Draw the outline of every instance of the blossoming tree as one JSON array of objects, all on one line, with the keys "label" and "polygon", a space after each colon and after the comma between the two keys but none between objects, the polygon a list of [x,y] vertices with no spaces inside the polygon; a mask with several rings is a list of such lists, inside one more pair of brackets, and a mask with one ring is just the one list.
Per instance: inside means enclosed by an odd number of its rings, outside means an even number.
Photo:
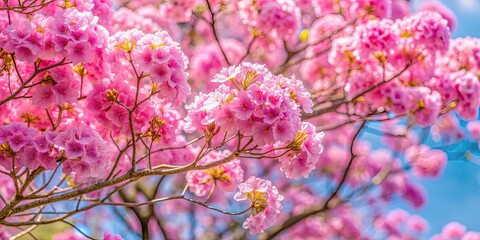
[{"label": "blossoming tree", "polygon": [[[416,178],[439,176],[447,161],[450,145],[461,144],[463,157],[472,158],[479,153],[480,123],[477,119],[480,102],[480,41],[472,38],[449,39],[456,22],[450,10],[437,2],[425,3],[419,11],[411,11],[406,0],[174,0],[166,1],[130,0],[114,2],[98,0],[3,0],[0,8],[0,238],[28,236],[35,238],[35,229],[53,223],[68,224],[71,230],[55,235],[56,239],[104,238],[193,239],[293,238],[330,239],[420,239],[429,227],[426,221],[401,209],[387,211],[390,202],[398,196],[419,209],[427,200]],[[461,223],[452,222],[435,239],[480,239],[480,234],[469,231]],[[445,144],[447,153],[432,146],[432,142]],[[460,127],[459,120],[469,122],[466,128]],[[105,226],[106,220],[117,226]]]}]

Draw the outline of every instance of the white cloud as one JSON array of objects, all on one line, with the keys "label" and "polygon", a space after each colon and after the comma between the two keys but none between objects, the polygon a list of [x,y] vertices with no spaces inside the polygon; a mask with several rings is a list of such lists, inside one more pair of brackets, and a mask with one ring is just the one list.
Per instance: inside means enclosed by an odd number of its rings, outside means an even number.
[{"label": "white cloud", "polygon": [[461,10],[466,11],[479,11],[480,9],[480,0],[456,0],[457,4]]}]

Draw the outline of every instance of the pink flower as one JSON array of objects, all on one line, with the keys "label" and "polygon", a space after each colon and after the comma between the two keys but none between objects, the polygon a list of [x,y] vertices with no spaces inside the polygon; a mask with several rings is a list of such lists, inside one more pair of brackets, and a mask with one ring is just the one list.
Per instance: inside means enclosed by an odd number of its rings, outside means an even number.
[{"label": "pink flower", "polygon": [[286,142],[290,141],[294,136],[295,132],[294,131],[294,126],[293,126],[288,122],[290,121],[285,121],[279,120],[281,121],[276,121],[272,129],[274,139],[278,140],[276,141]]},{"label": "pink flower", "polygon": [[442,235],[446,237],[447,238],[461,238],[465,233],[467,229],[465,226],[457,222],[451,222],[444,226],[442,230]]},{"label": "pink flower", "polygon": [[41,107],[46,108],[50,107],[54,101],[54,94],[51,86],[46,85],[44,86],[39,86],[35,87],[32,93],[32,103],[36,105]]},{"label": "pink flower", "polygon": [[251,216],[247,218],[243,225],[244,229],[250,229],[250,234],[256,235],[275,224],[277,218],[281,211],[282,208],[281,201],[285,198],[279,194],[277,188],[272,185],[270,181],[251,176],[248,180],[238,186],[239,190],[234,197],[236,201],[251,200]]},{"label": "pink flower", "polygon": [[93,57],[92,53],[91,55],[92,49],[89,43],[87,42],[76,43],[70,42],[66,47],[67,52],[73,64],[77,64],[81,62],[91,62],[93,58]]},{"label": "pink flower", "polygon": [[470,232],[465,233],[463,237],[462,236],[462,240],[480,240],[480,233],[478,232],[468,231]]},{"label": "pink flower", "polygon": [[223,82],[229,81],[235,79],[240,72],[240,70],[238,67],[234,66],[229,66],[231,67],[226,67],[221,69],[220,73],[217,74],[213,76],[212,82],[225,83]]},{"label": "pink flower", "polygon": [[[152,82],[158,84],[157,88],[158,94],[161,98],[170,100],[174,105],[178,105],[185,101],[187,96],[191,93],[191,89],[187,81],[188,74],[186,70],[188,63],[188,59],[181,50],[178,43],[173,40],[166,31],[160,31],[153,34],[146,34],[139,30],[133,29],[125,32],[121,31],[116,33],[108,39],[109,45],[107,52],[108,57],[111,61],[111,65],[120,68],[114,71],[120,74],[126,74],[119,69],[130,65],[129,61],[131,60],[139,76],[144,76]],[[125,52],[129,53],[127,58]],[[131,73],[134,73],[132,68]]]},{"label": "pink flower", "polygon": [[[240,165],[240,160],[236,159],[223,164],[206,170],[201,170],[189,171],[186,176],[187,181],[189,185],[189,189],[197,196],[203,196],[211,191],[214,185],[219,186],[222,190],[230,192],[234,190],[243,179],[243,174],[244,172]],[[200,164],[206,164],[221,160],[232,154],[230,151],[226,150],[221,152],[214,151],[209,154],[200,161]]]},{"label": "pink flower", "polygon": [[393,21],[386,19],[374,21],[369,21],[365,24],[360,26],[357,33],[359,38],[359,51],[361,52],[361,56],[368,56],[371,54],[375,54],[382,53],[388,56],[389,52],[396,47],[399,36],[392,31],[393,27]]},{"label": "pink flower", "polygon": [[48,135],[56,136],[56,133],[48,132],[49,131],[41,132],[28,126],[24,123],[13,123],[9,125],[0,126],[0,145],[3,145],[0,149],[0,166],[2,166],[6,169],[11,169],[12,157],[15,157],[15,167],[20,167],[24,166],[32,170],[42,166],[48,169],[53,169],[56,165],[57,149],[53,147],[53,140],[48,138]]},{"label": "pink flower", "polygon": [[447,159],[447,155],[443,151],[439,150],[431,150],[428,146],[424,145],[413,145],[407,149],[405,153],[406,160],[412,167],[415,174],[419,176],[439,176],[446,163]]},{"label": "pink flower", "polygon": [[11,149],[15,152],[18,152],[23,146],[27,145],[27,136],[20,132],[18,132],[11,135],[11,136],[7,138]]},{"label": "pink flower", "polygon": [[108,172],[109,149],[107,147],[107,142],[104,141],[97,132],[85,125],[81,125],[77,127],[69,129],[66,131],[59,133],[55,140],[56,145],[64,149],[67,160],[64,163],[63,171],[73,177],[75,182],[85,182],[98,180],[106,176]]},{"label": "pink flower", "polygon": [[414,215],[410,217],[411,218],[407,221],[407,225],[408,229],[417,232],[426,232],[428,229],[428,224],[424,219],[419,216]]},{"label": "pink flower", "polygon": [[66,151],[65,151],[67,159],[74,159],[80,157],[84,154],[84,147],[82,144],[75,141],[71,141],[73,142],[68,142],[66,145]]},{"label": "pink flower", "polygon": [[454,73],[450,76],[453,82],[458,95],[458,103],[457,110],[461,117],[469,120],[473,120],[477,119],[478,115],[478,110],[480,107],[480,98],[478,98],[480,91],[480,83],[475,75],[471,72],[467,72],[462,70]]},{"label": "pink flower", "polygon": [[467,124],[467,130],[469,131],[470,135],[473,140],[480,140],[480,121],[476,120],[478,121],[472,121]]},{"label": "pink flower", "polygon": [[[301,130],[297,133],[292,141],[287,145],[292,151],[278,158],[282,165],[280,170],[284,171],[287,177],[295,179],[302,177],[306,178],[313,169],[315,169],[317,163],[323,150],[322,141],[324,136],[324,132],[317,133],[316,128],[312,123],[303,122]],[[283,151],[276,150],[276,154],[282,154]]]},{"label": "pink flower", "polygon": [[103,239],[104,240],[123,240],[123,239],[120,235],[114,234],[108,232],[104,232]]},{"label": "pink flower", "polygon": [[296,14],[298,10],[292,2],[286,1],[281,2],[277,1],[272,1],[262,4],[260,12],[258,18],[257,22],[257,26],[263,31],[275,37],[285,38],[295,33],[298,27]]},{"label": "pink flower", "polygon": [[375,227],[380,230],[384,231],[390,239],[417,239],[419,234],[428,231],[428,223],[424,219],[417,215],[411,215],[407,212],[401,209],[394,209],[384,216],[380,216],[375,222]]},{"label": "pink flower", "polygon": [[161,5],[160,8],[160,14],[165,18],[170,19],[177,22],[187,22],[189,21],[192,14],[192,9],[194,6],[196,2],[195,0],[172,0]]},{"label": "pink flower", "polygon": [[452,10],[451,10],[439,1],[423,1],[420,6],[420,10],[425,11],[430,11],[439,13],[443,18],[447,20],[450,31],[452,31],[456,28],[457,21],[456,17]]},{"label": "pink flower", "polygon": [[404,198],[412,204],[414,208],[418,209],[425,205],[425,201],[426,203],[425,194],[423,190],[423,189],[416,185],[415,185],[408,183],[403,190],[402,194]]},{"label": "pink flower", "polygon": [[431,51],[444,51],[448,50],[450,34],[450,30],[448,26],[448,22],[439,14],[436,12],[426,11],[422,11],[397,21],[395,29],[397,29],[401,37],[401,42],[409,49],[417,49],[422,47]]},{"label": "pink flower", "polygon": [[236,111],[235,112],[235,116],[239,119],[241,120],[245,120],[249,119],[253,112],[255,108],[254,104],[252,103],[250,99],[244,91],[240,92],[237,99],[232,105],[233,105],[232,110]]}]

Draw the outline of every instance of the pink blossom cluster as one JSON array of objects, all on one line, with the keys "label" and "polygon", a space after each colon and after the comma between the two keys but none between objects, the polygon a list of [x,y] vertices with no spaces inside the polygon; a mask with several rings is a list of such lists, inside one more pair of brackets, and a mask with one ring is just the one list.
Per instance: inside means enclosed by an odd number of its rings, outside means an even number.
[{"label": "pink blossom cluster", "polygon": [[[75,78],[70,66],[66,65],[62,66],[56,67],[44,73],[37,81],[40,85],[36,87],[32,90],[32,104],[44,108],[48,108],[54,105],[58,105],[62,106],[65,102],[70,104],[76,102],[79,95],[80,82]],[[47,66],[55,63],[51,61],[47,61],[41,64]]]},{"label": "pink blossom cluster", "polygon": [[110,152],[107,143],[100,136],[100,135],[91,128],[85,125],[80,125],[79,127],[70,129],[66,131],[58,133],[58,134],[53,141],[64,153],[66,160],[63,164],[63,172],[71,176],[75,182],[84,182],[100,180],[108,174],[109,164],[105,159],[109,156]]},{"label": "pink blossom cluster", "polygon": [[404,1],[396,0],[391,1],[377,0],[311,0],[311,6],[315,11],[316,15],[342,14],[346,19],[351,19],[357,17],[365,17],[374,16],[378,18],[384,18],[391,17],[396,14],[403,16],[405,11],[404,9],[398,7],[396,4],[400,4]]},{"label": "pink blossom cluster", "polygon": [[172,21],[179,22],[188,22],[190,19],[192,15],[192,11],[194,7],[197,2],[197,0],[173,0],[171,1],[167,1],[163,3],[160,7],[160,14],[161,14],[163,18],[171,19]]},{"label": "pink blossom cluster", "polygon": [[405,211],[401,209],[396,209],[391,211],[384,216],[379,217],[375,222],[375,227],[378,231],[385,232],[389,239],[395,240],[406,239],[418,239],[421,235],[427,231],[429,226],[427,222],[421,217],[417,215],[412,215]]},{"label": "pink blossom cluster", "polygon": [[161,31],[161,27],[155,22],[151,19],[143,16],[127,8],[121,8],[113,13],[112,22],[112,27],[116,32],[121,31],[127,31],[131,29],[139,29],[147,33],[153,33],[159,31]]},{"label": "pink blossom cluster", "polygon": [[32,170],[42,167],[52,170],[57,166],[56,159],[59,155],[54,146],[54,140],[56,136],[56,133],[47,131],[45,132],[41,132],[33,128],[29,127],[24,123],[12,123],[12,124],[0,126],[0,165],[8,170],[15,168],[25,167]]},{"label": "pink blossom cluster", "polygon": [[433,86],[438,88],[444,92],[450,91],[446,93],[444,99],[455,107],[460,116],[465,119],[472,120],[477,119],[478,115],[478,109],[480,106],[480,99],[477,97],[480,92],[480,84],[477,77],[474,73],[470,71],[461,70],[459,71],[450,73],[446,79],[442,77],[432,79]]},{"label": "pink blossom cluster", "polygon": [[446,224],[443,228],[440,234],[435,235],[430,239],[435,240],[476,240],[480,239],[480,234],[479,232],[471,231],[467,231],[467,227],[457,222],[453,222]]},{"label": "pink blossom cluster", "polygon": [[[130,133],[129,122],[129,112],[124,106],[132,108],[135,104],[136,88],[126,81],[118,80],[112,81],[105,79],[97,84],[87,97],[86,101],[88,106],[87,111],[93,116],[97,122],[101,123],[103,128],[110,130],[116,135],[120,134],[129,135]],[[132,115],[133,121],[133,130],[137,132],[145,132],[149,126],[149,122],[154,116],[155,112],[152,101],[148,101],[147,103],[141,104],[136,108]],[[144,92],[142,92],[138,95],[141,99],[145,99],[148,95]]]},{"label": "pink blossom cluster", "polygon": [[420,12],[407,17],[393,21],[389,19],[371,20],[360,26],[356,30],[353,36],[338,38],[334,41],[333,48],[330,53],[329,60],[332,64],[335,63],[337,67],[347,68],[352,66],[367,65],[374,63],[378,66],[384,65],[388,62],[394,66],[403,66],[408,61],[418,57],[413,55],[420,53],[425,57],[434,55],[438,50],[443,52],[448,51],[450,32],[446,22],[439,14],[432,12]]},{"label": "pink blossom cluster", "polygon": [[477,97],[480,92],[480,85],[476,76],[480,66],[480,41],[470,38],[460,38],[451,40],[450,46],[446,56],[438,59],[438,66],[435,70],[434,77],[428,83],[428,85],[440,92],[445,105],[449,106],[457,111],[461,117],[469,120],[473,120],[477,119],[478,113],[478,109],[480,106],[480,99]]},{"label": "pink blossom cluster", "polygon": [[[311,46],[306,49],[306,57],[311,58],[302,63],[300,67],[300,74],[303,80],[307,83],[314,89],[327,89],[331,86],[336,84],[335,77],[336,76],[335,71],[328,71],[334,67],[328,60],[328,55],[320,53],[331,47],[334,38],[328,38],[328,36],[332,34],[340,28],[344,26],[347,22],[340,16],[331,14],[315,20],[308,31],[308,37],[307,41]],[[344,30],[337,34],[338,37],[343,36]]]},{"label": "pink blossom cluster", "polygon": [[186,100],[187,95],[189,95],[191,90],[187,80],[188,75],[185,70],[188,64],[188,60],[179,47],[177,43],[165,31],[157,32],[154,34],[146,34],[139,30],[131,30],[124,32],[118,32],[109,38],[108,43],[108,58],[114,65],[118,64],[119,70],[130,65],[129,61],[133,63],[136,78],[145,78],[153,83],[157,84],[158,94],[163,98],[171,100],[173,104],[178,105]]},{"label": "pink blossom cluster", "polygon": [[225,68],[215,76],[213,81],[223,83],[215,90],[207,94],[200,93],[193,102],[185,107],[189,111],[186,121],[185,130],[189,132],[200,131],[209,124],[214,123],[221,128],[222,132],[227,131],[233,133],[239,132],[245,135],[251,135],[259,146],[267,144],[272,144],[278,141],[287,142],[293,139],[294,135],[301,128],[300,114],[302,109],[307,112],[311,111],[312,101],[307,97],[309,96],[301,82],[293,78],[288,79],[282,76],[276,76],[270,73],[265,67],[261,65],[244,62],[240,65]]},{"label": "pink blossom cluster", "polygon": [[[311,112],[312,101],[308,99],[310,95],[305,89],[302,83],[293,77],[289,78],[273,75],[263,66],[245,62],[240,65],[222,69],[221,73],[214,76],[214,82],[223,83],[215,90],[206,95],[202,93],[196,97],[194,103],[186,106],[189,112],[186,121],[185,130],[189,132],[201,131],[210,124],[214,124],[219,127],[222,132],[238,133],[252,137],[253,141],[260,146],[271,145],[275,144],[283,170],[291,178],[307,177],[314,168],[320,157],[322,151],[321,142],[324,133],[318,133],[312,124],[301,123],[300,116],[301,110]],[[291,148],[292,151],[284,155],[285,148]]]},{"label": "pink blossom cluster", "polygon": [[317,133],[316,128],[312,123],[303,122],[299,134],[307,134],[306,138],[301,145],[301,148],[293,150],[293,151],[286,154],[282,155],[282,151],[278,150],[277,149],[276,153],[281,156],[277,159],[281,162],[281,170],[284,171],[287,177],[297,179],[301,177],[307,178],[311,171],[314,170],[320,158],[323,151],[322,141],[325,134],[322,132]]},{"label": "pink blossom cluster", "polygon": [[445,6],[442,2],[438,1],[425,1],[421,3],[420,8],[421,11],[430,11],[438,13],[442,16],[442,18],[446,19],[448,23],[448,26],[452,32],[454,30],[457,24],[457,20],[455,15],[452,11],[452,10]]},{"label": "pink blossom cluster", "polygon": [[[240,159],[236,159],[220,165],[206,170],[201,170],[189,171],[186,176],[187,183],[191,192],[198,196],[203,196],[210,192],[215,186],[219,186],[223,190],[229,192],[233,191],[243,180],[244,172],[240,164]],[[228,149],[223,151],[214,151],[210,153],[199,162],[199,164],[206,164],[222,160],[232,154]]]},{"label": "pink blossom cluster", "polygon": [[24,17],[20,15],[15,15],[15,20],[0,32],[0,47],[16,55],[19,60],[29,62],[33,62],[38,58],[50,60],[54,59],[57,54],[67,58],[74,64],[82,62],[87,63],[93,62],[98,53],[102,52],[106,45],[106,41],[108,37],[108,32],[106,28],[98,24],[99,18],[90,11],[83,11],[78,8],[67,8],[56,11],[50,15],[36,14],[30,19]]},{"label": "pink blossom cluster", "polygon": [[299,10],[296,6],[294,1],[290,0],[267,0],[259,1],[239,0],[236,2],[238,9],[238,14],[243,23],[251,27],[256,27],[264,33],[275,39],[276,38],[286,38],[296,33],[299,23]]},{"label": "pink blossom cluster", "polygon": [[400,44],[406,52],[412,51],[417,52],[422,49],[425,49],[429,51],[439,51],[443,52],[448,50],[450,34],[450,28],[448,27],[448,23],[439,13],[430,11],[422,11],[397,21],[395,29],[400,37]]},{"label": "pink blossom cluster", "polygon": [[[218,47],[214,42],[209,44],[200,44],[198,47],[191,51],[192,55],[190,58],[190,66],[189,64],[190,74],[189,76],[192,81],[192,88],[206,91],[210,91],[217,87],[219,84],[210,81],[214,75],[221,71],[221,68],[228,67],[222,54]],[[236,63],[240,61],[240,57],[244,52],[242,43],[234,39],[226,39],[222,41],[222,46],[230,62]]]},{"label": "pink blossom cluster", "polygon": [[279,215],[282,208],[281,202],[284,198],[272,184],[269,180],[262,179],[252,176],[238,186],[239,190],[234,197],[236,201],[251,200],[251,216],[244,221],[243,227],[250,230],[250,234],[256,235],[263,232],[267,228],[271,227],[276,221],[278,215]]},{"label": "pink blossom cluster", "polygon": [[[405,200],[415,208],[418,209],[424,206],[427,200],[425,191],[422,186],[413,182],[407,175],[405,171],[391,176],[382,181],[380,197],[386,201],[390,201],[394,195],[398,195],[405,199]],[[392,169],[399,169],[398,165]]]},{"label": "pink blossom cluster", "polygon": [[[434,124],[444,105],[443,93],[442,89],[431,87],[430,81],[434,75],[436,54],[447,51],[449,44],[449,30],[444,19],[434,12],[422,12],[394,21],[388,19],[372,20],[357,28],[354,35],[336,39],[333,43],[333,48],[329,55],[328,62],[336,67],[338,85],[343,86],[348,98],[356,100],[356,113],[363,115],[378,109],[383,109],[392,111],[399,115],[412,114],[419,125],[426,126]],[[364,100],[357,97],[364,94],[366,98],[373,100],[367,106]],[[370,89],[377,85],[381,85],[375,89]],[[350,73],[344,71],[350,69]],[[431,41],[432,37],[436,41]]]},{"label": "pink blossom cluster", "polygon": [[[285,240],[290,239],[369,239],[364,232],[361,220],[361,215],[352,207],[348,205],[343,205],[331,209],[328,214],[329,218],[324,218],[316,216],[313,216],[295,225],[286,233],[279,238]],[[312,207],[319,202],[313,202]],[[298,204],[306,204],[304,203],[295,203]],[[320,199],[314,199],[318,201]]]},{"label": "pink blossom cluster", "polygon": [[464,138],[466,133],[461,129],[458,117],[454,113],[450,112],[439,117],[436,124],[432,126],[430,132],[434,141],[438,142],[442,140],[446,141],[448,143],[452,143],[460,140]]},{"label": "pink blossom cluster", "polygon": [[470,135],[473,140],[480,140],[480,122],[478,119],[477,121],[473,121],[468,123],[467,126],[468,132],[469,130]]}]

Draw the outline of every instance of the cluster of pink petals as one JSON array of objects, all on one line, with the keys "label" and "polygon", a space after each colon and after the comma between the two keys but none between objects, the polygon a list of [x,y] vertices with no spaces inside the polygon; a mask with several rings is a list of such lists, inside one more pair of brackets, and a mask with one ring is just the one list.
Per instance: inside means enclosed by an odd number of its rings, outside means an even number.
[{"label": "cluster of pink petals", "polygon": [[430,1],[425,1],[421,3],[420,8],[421,11],[430,11],[439,13],[442,17],[443,18],[447,20],[448,24],[448,26],[452,32],[454,30],[457,24],[457,20],[455,14],[447,7],[439,1],[435,1],[429,0]]},{"label": "cluster of pink petals", "polygon": [[[305,11],[310,10],[305,8],[312,8],[317,16],[340,14],[347,20],[358,18],[361,20],[366,21],[379,18],[382,19],[386,18],[395,20],[407,16],[411,11],[409,3],[403,0],[387,0],[389,1],[381,0],[310,0],[306,1],[296,1],[299,6]],[[426,10],[439,12],[446,17],[448,12],[441,8],[443,6],[431,7],[426,5],[421,7],[421,10]],[[427,5],[433,5],[432,3]]]},{"label": "cluster of pink petals", "polygon": [[244,0],[239,0],[235,3],[237,4],[239,16],[243,23],[251,27],[258,27],[260,30],[273,38],[284,38],[296,33],[299,23],[300,12],[293,0],[254,1]]},{"label": "cluster of pink petals", "polygon": [[399,44],[407,50],[417,51],[421,49],[425,49],[431,51],[448,51],[450,34],[451,29],[448,27],[448,23],[439,13],[431,11],[421,11],[417,13],[396,21],[395,24],[394,29],[400,37]]},{"label": "cluster of pink petals", "polygon": [[160,5],[160,13],[163,18],[169,19],[176,22],[188,22],[190,19],[192,15],[192,11],[194,7],[197,3],[197,0],[170,0],[172,1],[167,1]]},{"label": "cluster of pink petals", "polygon": [[[278,158],[281,163],[281,170],[285,172],[286,176],[289,178],[297,179],[302,177],[307,178],[310,172],[315,169],[316,164],[320,160],[320,156],[323,151],[322,141],[325,133],[321,132],[317,133],[316,128],[313,124],[307,122],[303,122],[302,126],[300,131],[304,131],[308,136],[303,143],[300,150],[294,150]],[[276,150],[277,154],[281,155],[282,151]]]},{"label": "cluster of pink petals", "polygon": [[422,144],[423,145],[414,145],[406,149],[405,156],[406,160],[412,167],[413,173],[419,176],[439,176],[443,169],[446,164],[447,159],[447,155],[443,151],[439,150],[431,149],[427,146]]},{"label": "cluster of pink petals", "polygon": [[391,211],[384,216],[379,217],[375,222],[375,228],[381,232],[385,232],[388,237],[393,240],[398,239],[417,239],[420,235],[428,230],[428,223],[424,219],[417,215],[412,215],[405,211],[401,209],[396,209]]},{"label": "cluster of pink petals", "polygon": [[[136,88],[128,82],[120,80],[112,81],[105,79],[97,84],[89,94],[86,100],[87,104],[87,109],[90,114],[95,117],[95,120],[101,124],[103,128],[110,130],[116,135],[121,134],[130,135],[129,120],[129,114],[127,109],[117,103],[110,101],[107,97],[107,91],[112,90],[116,90],[118,93],[118,102],[128,107],[134,107]],[[153,106],[147,102],[138,106],[133,113],[133,123],[134,131],[139,132],[144,132],[149,125],[148,123],[153,117],[155,113]],[[147,98],[145,93],[139,93],[139,99]]]},{"label": "cluster of pink petals", "polygon": [[[159,96],[166,99],[171,100],[172,104],[178,105],[185,101],[191,90],[187,80],[188,75],[186,71],[188,60],[181,50],[178,43],[171,38],[166,31],[161,31],[154,34],[146,34],[139,30],[134,29],[124,32],[118,32],[109,38],[108,43],[108,58],[120,67],[127,67],[129,59],[124,56],[130,55],[136,70],[138,76],[143,75],[152,82],[158,84]],[[132,49],[122,49],[122,45],[131,46]]]},{"label": "cluster of pink petals", "polygon": [[[59,105],[61,106],[65,103],[72,103],[76,102],[79,95],[79,90],[80,84],[78,80],[74,78],[74,76],[70,66],[66,65],[53,68],[44,74],[43,73],[42,78],[36,80],[41,84],[32,89],[32,104],[36,105],[43,108],[48,108],[54,105]],[[41,64],[47,66],[55,63],[52,61],[46,61]]]},{"label": "cluster of pink petals", "polygon": [[478,109],[480,106],[480,100],[478,96],[480,93],[480,83],[476,76],[480,66],[480,43],[477,39],[467,38],[459,38],[451,41],[450,47],[445,57],[439,58],[437,67],[435,70],[435,77],[428,82],[428,85],[440,92],[445,103],[444,105],[449,105],[454,106],[456,110],[463,119],[474,120],[478,118]]},{"label": "cluster of pink petals", "polygon": [[141,15],[127,8],[121,8],[113,13],[112,22],[111,21],[112,27],[115,31],[115,32],[120,31],[126,31],[132,29],[140,29],[146,33],[153,33],[159,31],[161,31],[161,27],[156,23],[152,19],[144,17]]},{"label": "cluster of pink petals", "polygon": [[183,124],[182,117],[178,110],[170,103],[166,101],[157,101],[153,106],[156,115],[159,119],[163,120],[165,124],[157,131],[161,135],[158,144],[162,146],[171,146],[178,143],[179,138],[183,140],[184,136],[180,134],[183,128]]},{"label": "cluster of pink petals", "polygon": [[386,178],[381,181],[380,186],[380,193],[379,198],[380,200],[389,201],[395,196],[400,196],[417,209],[422,207],[426,202],[426,194],[422,186],[417,184],[409,178],[406,172],[402,172],[401,168],[402,168],[400,161],[396,160],[391,162],[387,169],[390,171],[397,171],[399,173],[391,174]]},{"label": "cluster of pink petals", "polygon": [[[190,60],[189,70],[190,74],[189,76],[192,81],[192,88],[206,91],[210,91],[219,85],[218,84],[210,81],[214,75],[221,71],[222,68],[228,66],[221,52],[216,43],[212,43],[208,44],[202,44],[191,51],[192,53]],[[244,47],[241,42],[234,39],[226,39],[221,42],[224,50],[230,62],[234,63],[239,62],[241,55],[244,54]]]},{"label": "cluster of pink petals", "polygon": [[[445,20],[438,14],[434,12],[420,12],[407,17],[393,21],[389,19],[371,20],[357,28],[354,34],[350,36],[342,38],[337,38],[334,42],[333,48],[330,54],[329,59],[332,64],[342,63],[345,68],[352,64],[364,64],[373,61],[378,65],[378,61],[371,55],[381,53],[386,54],[386,59],[394,63],[403,59],[410,57],[409,54],[421,52],[424,54],[433,54],[437,51],[448,51],[450,32]],[[350,56],[345,54],[353,54]]]},{"label": "cluster of pink petals", "polygon": [[[238,186],[239,190],[234,197],[236,201],[240,201],[249,200],[248,195],[252,194],[259,195],[263,196],[267,201],[258,203],[263,205],[264,209],[260,212],[258,212],[247,218],[243,225],[244,229],[250,229],[250,234],[255,235],[261,233],[266,229],[270,227],[275,223],[277,218],[281,211],[282,208],[281,201],[285,198],[281,195],[280,195],[277,189],[269,180],[262,179],[252,176]],[[254,205],[256,203],[251,203]]]},{"label": "cluster of pink petals", "polygon": [[[19,167],[26,167],[32,170],[42,167],[52,170],[56,167],[56,159],[59,155],[54,146],[54,138],[56,137],[56,133],[52,132],[41,132],[33,128],[29,127],[24,123],[12,123],[12,124],[0,126],[0,166],[2,166],[8,170]],[[15,166],[12,166],[12,162],[14,162]]]},{"label": "cluster of pink petals", "polygon": [[[393,21],[389,19],[371,20],[360,26],[356,29],[353,35],[339,38],[334,41],[328,57],[329,63],[335,67],[337,84],[343,86],[348,98],[356,99],[359,95],[399,72],[404,66],[410,66],[401,75],[373,91],[369,92],[363,96],[370,100],[368,106],[361,101],[356,104],[356,114],[366,114],[373,109],[385,109],[394,112],[399,115],[410,114],[414,116],[416,123],[422,126],[429,126],[435,123],[438,116],[448,103],[444,95],[452,94],[444,88],[437,87],[440,81],[432,83],[430,79],[434,76],[437,54],[444,53],[448,50],[450,33],[446,21],[437,13],[429,11],[427,12],[420,12],[404,18]],[[446,80],[447,84],[453,89],[458,102],[458,110],[463,113],[462,116],[472,118],[479,100],[472,99],[471,94],[476,93],[476,83],[470,80],[469,74],[459,74]],[[351,69],[356,73],[345,75],[345,69]],[[356,71],[358,67],[362,71]]]},{"label": "cluster of pink petals", "polygon": [[[293,226],[289,231],[281,235],[280,239],[284,240],[293,239],[307,239],[311,240],[316,239],[368,239],[363,232],[364,232],[361,220],[361,215],[356,210],[356,209],[348,205],[342,205],[331,209],[328,218],[313,216],[306,219]],[[317,206],[319,199],[314,198],[312,202],[308,202],[294,203],[308,207],[309,206]],[[289,196],[286,198],[293,198],[294,196]],[[300,198],[304,196],[295,196]]]},{"label": "cluster of pink petals", "polygon": [[87,63],[93,62],[97,52],[102,52],[106,45],[106,41],[108,37],[108,32],[106,28],[98,24],[99,18],[90,11],[83,11],[78,8],[65,8],[67,9],[58,10],[50,15],[36,14],[30,19],[20,16],[15,16],[18,18],[0,32],[0,47],[12,53],[21,61],[33,62],[38,58],[52,60],[58,54],[69,59],[74,65],[80,62]]},{"label": "cluster of pink petals", "polygon": [[63,172],[72,176],[75,182],[95,181],[104,178],[108,173],[108,162],[107,160],[110,153],[107,143],[100,136],[100,135],[91,128],[85,125],[81,125],[79,126],[60,133],[55,137],[54,142],[60,149],[64,151],[64,155],[67,160],[63,164]]},{"label": "cluster of pink petals", "polygon": [[479,240],[480,238],[480,234],[479,232],[471,231],[467,231],[467,227],[457,222],[452,222],[447,224],[443,227],[443,228],[440,234],[437,234],[432,237],[431,240]]},{"label": "cluster of pink petals", "polygon": [[469,130],[470,135],[473,140],[480,140],[480,120],[476,120],[478,121],[473,121],[468,123],[467,126],[468,132]]},{"label": "cluster of pink petals", "polygon": [[466,136],[463,130],[460,126],[459,120],[457,116],[452,112],[450,112],[439,117],[435,125],[433,125],[430,131],[433,140],[437,142],[443,140],[447,142],[447,143],[451,143],[460,140]]},{"label": "cluster of pink petals", "polygon": [[371,20],[364,24],[359,26],[356,33],[359,37],[359,40],[356,46],[359,52],[359,56],[362,58],[365,58],[374,53],[379,53],[390,54],[390,51],[395,48],[398,41],[399,36],[394,32],[394,21],[387,19],[380,20]]},{"label": "cluster of pink petals", "polygon": [[[207,125],[213,123],[220,127],[222,131],[228,131],[234,133],[239,132],[245,135],[252,135],[257,145],[262,146],[279,142],[288,142],[292,140],[295,134],[301,127],[300,113],[302,108],[305,112],[311,112],[312,103],[309,98],[310,94],[305,89],[300,81],[294,78],[288,78],[271,74],[263,65],[253,64],[244,62],[240,65],[224,68],[221,73],[216,75],[213,81],[223,83],[214,91],[207,94],[200,93],[191,104],[186,106],[187,112],[185,131],[190,132],[201,131]],[[246,84],[241,86],[242,82]]]},{"label": "cluster of pink petals", "polygon": [[[243,180],[244,176],[244,172],[240,164],[240,159],[235,159],[233,160],[213,168],[206,170],[201,170],[189,171],[186,176],[190,191],[199,196],[203,196],[210,192],[214,184],[223,190],[229,192],[233,191]],[[213,151],[203,158],[200,162],[202,165],[222,160],[232,154],[228,149],[223,151]]]}]

